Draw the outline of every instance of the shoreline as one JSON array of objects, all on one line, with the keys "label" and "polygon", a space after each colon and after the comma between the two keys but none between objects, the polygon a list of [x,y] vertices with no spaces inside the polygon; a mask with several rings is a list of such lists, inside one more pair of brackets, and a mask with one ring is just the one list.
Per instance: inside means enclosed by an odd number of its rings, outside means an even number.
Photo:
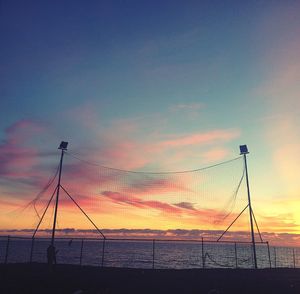
[{"label": "shoreline", "polygon": [[265,269],[156,269],[141,269],[100,267],[69,265],[61,264],[57,265],[54,273],[49,273],[48,269],[46,264],[36,263],[31,264],[27,263],[19,264],[0,264],[0,271],[1,275],[0,284],[0,293],[74,293],[80,290],[78,293],[104,293],[108,294],[125,293],[135,294],[136,293],[170,293],[174,294],[179,293],[221,293],[270,293],[274,294],[281,293],[300,293],[300,269],[287,268]]}]

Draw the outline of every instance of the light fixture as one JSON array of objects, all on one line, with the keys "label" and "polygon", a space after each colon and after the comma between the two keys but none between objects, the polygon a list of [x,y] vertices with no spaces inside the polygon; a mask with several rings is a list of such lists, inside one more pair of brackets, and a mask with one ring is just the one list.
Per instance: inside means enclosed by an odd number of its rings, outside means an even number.
[{"label": "light fixture", "polygon": [[63,150],[67,150],[68,142],[63,141],[59,144],[61,145],[57,148]]},{"label": "light fixture", "polygon": [[250,153],[248,151],[247,145],[241,145],[239,146],[240,150],[240,153],[241,155]]}]

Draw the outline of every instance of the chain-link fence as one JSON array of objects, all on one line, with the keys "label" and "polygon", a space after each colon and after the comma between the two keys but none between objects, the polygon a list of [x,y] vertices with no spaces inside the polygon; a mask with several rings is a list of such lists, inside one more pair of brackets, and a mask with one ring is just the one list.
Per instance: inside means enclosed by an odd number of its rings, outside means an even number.
[{"label": "chain-link fence", "polygon": [[[56,261],[60,264],[72,264],[111,267],[142,268],[154,268],[159,269],[170,268],[174,269],[199,268],[254,268],[253,250],[252,243],[242,242],[235,242],[196,240],[128,239],[108,239],[84,238],[64,238],[55,238]],[[0,263],[28,263],[32,262],[47,263],[47,249],[51,242],[51,238],[34,238],[10,236],[0,236]],[[300,248],[276,247],[270,247],[268,242],[256,243],[256,251],[258,268],[293,267],[300,267]]]}]

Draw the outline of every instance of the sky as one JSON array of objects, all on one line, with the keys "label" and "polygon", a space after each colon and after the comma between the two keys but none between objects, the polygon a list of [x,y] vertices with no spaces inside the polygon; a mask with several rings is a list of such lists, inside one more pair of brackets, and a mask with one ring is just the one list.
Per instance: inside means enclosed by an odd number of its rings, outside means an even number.
[{"label": "sky", "polygon": [[[253,206],[261,231],[275,239],[290,239],[292,244],[300,245],[300,185],[299,176],[300,122],[299,118],[300,100],[300,34],[300,1],[87,1],[12,1],[2,0],[0,4],[0,110],[0,230],[33,228],[31,223],[10,212],[26,205],[47,183],[57,166],[60,154],[57,147],[62,139],[69,142],[68,151],[84,160],[113,168],[136,171],[177,171],[192,170],[229,160],[239,156],[239,145],[247,144],[250,152],[248,159],[250,183]],[[97,193],[98,205],[107,209],[105,222],[101,217],[101,210],[94,209],[90,214],[106,229],[159,229],[210,229],[200,221],[188,222],[182,227],[183,219],[194,218],[183,209],[201,212],[201,200],[179,198],[168,202],[160,192],[155,201],[145,196],[154,195],[152,190],[143,195],[132,189],[132,194],[119,195],[111,188],[98,192],[103,177],[93,178],[84,165],[67,155],[64,162],[69,175],[68,190],[81,195]],[[76,221],[77,215],[66,211],[66,227],[90,229],[89,225]],[[241,174],[236,167],[231,173],[236,181],[226,191],[227,195],[234,190]],[[144,212],[156,219],[152,227],[140,218]],[[180,189],[193,186],[192,179],[183,177]],[[134,205],[140,204],[139,211],[131,214]],[[170,192],[175,184],[166,184],[166,190]],[[246,229],[245,223],[241,223],[236,230]],[[126,210],[128,223],[122,222]],[[164,213],[172,208],[172,217]],[[203,206],[209,203],[206,196]],[[218,180],[213,187],[218,190]]]}]

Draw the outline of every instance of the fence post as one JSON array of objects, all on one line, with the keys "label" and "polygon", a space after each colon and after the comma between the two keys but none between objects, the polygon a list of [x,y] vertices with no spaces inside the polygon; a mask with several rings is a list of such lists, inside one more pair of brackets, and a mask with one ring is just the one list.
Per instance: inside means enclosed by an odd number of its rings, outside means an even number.
[{"label": "fence post", "polygon": [[155,265],[155,239],[153,239],[152,248],[152,269],[154,269]]},{"label": "fence post", "polygon": [[8,259],[9,245],[10,241],[10,237],[8,234],[6,248],[5,259],[4,263],[7,264]]},{"label": "fence post", "polygon": [[80,257],[80,267],[82,264],[82,260],[83,250],[84,240],[83,238],[81,242]]},{"label": "fence post", "polygon": [[105,246],[105,239],[106,241],[105,237],[102,242],[102,256],[101,267],[104,267],[104,260]]},{"label": "fence post", "polygon": [[269,265],[271,269],[272,267],[271,258],[270,251],[269,242],[268,241],[266,242],[267,244],[268,255],[269,261]]},{"label": "fence post", "polygon": [[236,268],[238,268],[238,264],[237,249],[237,245],[235,241],[234,245],[235,253],[235,260]]},{"label": "fence post", "polygon": [[204,247],[204,241],[202,236],[202,266],[204,270],[205,266],[205,262]]},{"label": "fence post", "polygon": [[33,253],[34,247],[34,243],[35,239],[33,236],[31,244],[30,258],[29,262],[32,263]]},{"label": "fence post", "polygon": [[275,264],[275,268],[277,268],[277,260],[276,251],[276,247],[274,247],[274,258]]},{"label": "fence post", "polygon": [[295,255],[295,251],[293,247],[293,262],[294,268],[296,268],[296,264]]}]

